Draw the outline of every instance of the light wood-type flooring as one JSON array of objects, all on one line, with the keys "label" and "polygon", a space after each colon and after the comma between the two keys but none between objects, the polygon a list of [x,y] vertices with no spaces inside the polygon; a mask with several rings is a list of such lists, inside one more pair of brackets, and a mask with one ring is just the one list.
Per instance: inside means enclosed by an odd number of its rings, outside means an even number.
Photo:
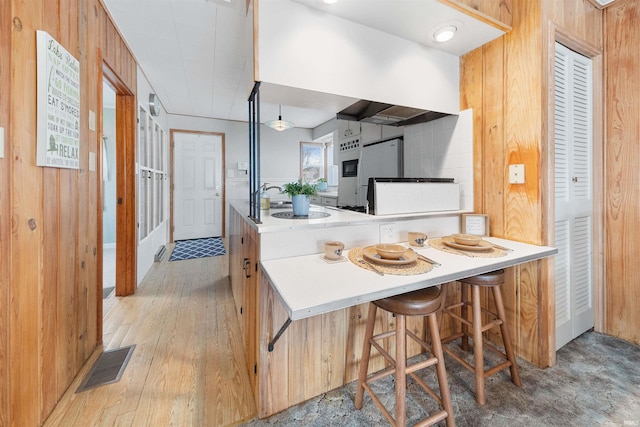
[{"label": "light wood-type flooring", "polygon": [[136,348],[120,381],[77,394],[74,392],[102,350],[96,351],[71,385],[45,424],[46,427],[63,426],[219,426],[236,425],[255,416],[255,406],[246,369],[245,359],[228,276],[228,255],[182,261],[168,262],[170,246],[161,263],[155,263],[133,296],[120,298],[105,305],[104,332],[104,350],[135,344]]}]

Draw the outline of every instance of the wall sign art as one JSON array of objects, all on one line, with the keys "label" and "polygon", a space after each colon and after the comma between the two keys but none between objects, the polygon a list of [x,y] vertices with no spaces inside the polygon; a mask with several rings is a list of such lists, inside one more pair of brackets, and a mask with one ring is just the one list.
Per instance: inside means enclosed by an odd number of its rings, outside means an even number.
[{"label": "wall sign art", "polygon": [[489,216],[485,214],[461,214],[462,232],[463,233],[481,236],[490,236],[489,223]]},{"label": "wall sign art", "polygon": [[37,166],[79,169],[80,137],[80,84],[79,61],[45,31],[37,31]]}]

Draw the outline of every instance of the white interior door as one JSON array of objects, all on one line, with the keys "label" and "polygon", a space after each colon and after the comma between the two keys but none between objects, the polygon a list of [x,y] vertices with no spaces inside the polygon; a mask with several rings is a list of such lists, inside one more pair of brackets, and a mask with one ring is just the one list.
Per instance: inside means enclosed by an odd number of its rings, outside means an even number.
[{"label": "white interior door", "polygon": [[556,43],[555,68],[555,244],[559,251],[555,259],[556,295],[556,350],[591,328],[594,324],[593,291],[593,240],[592,131],[592,71],[591,60]]},{"label": "white interior door", "polygon": [[222,163],[222,136],[218,135],[175,132],[174,137],[174,216],[173,220],[174,228],[173,240],[182,240],[218,236],[222,236],[222,202],[223,186]]}]

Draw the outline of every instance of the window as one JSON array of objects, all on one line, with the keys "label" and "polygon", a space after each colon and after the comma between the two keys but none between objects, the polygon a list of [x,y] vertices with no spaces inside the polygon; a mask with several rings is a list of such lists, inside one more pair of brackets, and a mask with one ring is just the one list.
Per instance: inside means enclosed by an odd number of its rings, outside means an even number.
[{"label": "window", "polygon": [[153,119],[144,109],[140,108],[139,112],[138,157],[139,170],[138,179],[138,193],[139,203],[138,207],[139,229],[139,241],[141,241],[159,226],[165,220],[164,194],[166,186],[165,182],[167,178],[166,167],[166,148],[165,133]]},{"label": "window", "polygon": [[[322,157],[324,161],[322,175],[318,178],[326,178],[329,185],[338,185],[338,169],[336,165],[334,165],[334,133],[332,132],[314,140],[313,145],[322,147]],[[303,170],[301,165],[301,176],[305,176],[302,173]],[[301,164],[303,159],[301,149]],[[312,144],[310,143],[301,143],[301,148],[303,144]]]}]

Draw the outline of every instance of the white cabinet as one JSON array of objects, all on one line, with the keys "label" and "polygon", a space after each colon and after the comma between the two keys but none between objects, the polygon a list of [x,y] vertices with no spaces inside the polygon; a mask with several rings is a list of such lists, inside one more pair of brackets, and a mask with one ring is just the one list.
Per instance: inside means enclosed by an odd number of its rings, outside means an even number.
[{"label": "white cabinet", "polygon": [[336,207],[337,205],[337,197],[323,197],[325,196],[321,197],[321,204],[324,206],[331,206]]},{"label": "white cabinet", "polygon": [[310,203],[313,204],[321,206],[332,206],[336,207],[337,205],[337,196],[326,196],[316,195],[318,196],[313,196],[308,199],[310,199]]},{"label": "white cabinet", "polygon": [[338,120],[338,137],[339,141],[344,141],[342,140],[350,139],[355,136],[360,135],[361,131],[361,123],[353,121],[345,120]]}]

